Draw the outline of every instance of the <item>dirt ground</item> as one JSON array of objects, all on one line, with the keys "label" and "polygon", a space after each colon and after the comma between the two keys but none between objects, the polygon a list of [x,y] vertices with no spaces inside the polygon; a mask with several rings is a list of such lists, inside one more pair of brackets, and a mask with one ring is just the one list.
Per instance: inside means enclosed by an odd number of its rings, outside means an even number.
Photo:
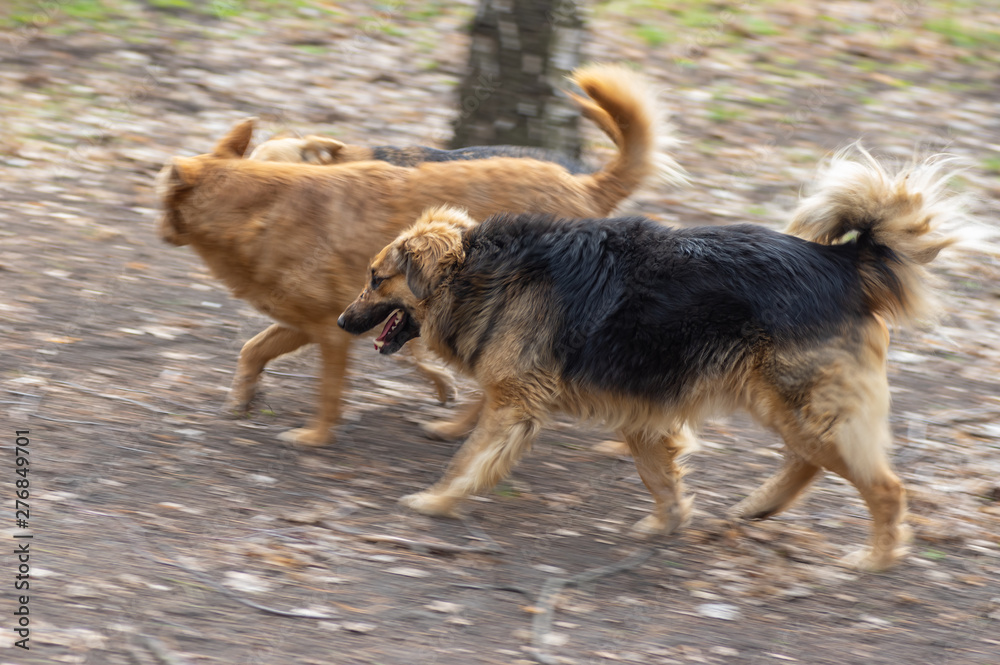
[{"label": "dirt ground", "polygon": [[[1000,231],[996,222],[1000,189],[1000,20],[988,2],[842,2],[736,4],[613,2],[591,6],[587,58],[633,61],[660,83],[683,143],[675,156],[694,176],[686,191],[652,186],[626,206],[674,225],[752,221],[780,228],[817,163],[832,150],[860,137],[879,154],[901,157],[946,148],[969,166],[955,184],[972,198],[978,239],[936,263],[945,314],[936,328],[895,332],[890,362],[896,467],[910,491],[913,552],[889,574],[857,573],[837,561],[864,541],[870,518],[853,488],[828,475],[794,508],[772,520],[735,529],[723,515],[776,467],[781,443],[741,416],[710,423],[686,480],[697,497],[695,519],[681,534],[644,542],[628,533],[651,503],[629,459],[604,456],[592,447],[609,435],[594,426],[560,420],[545,432],[530,457],[495,492],[468,503],[466,521],[429,519],[398,509],[395,499],[432,483],[458,446],[423,439],[413,423],[449,414],[409,370],[357,344],[346,416],[333,447],[306,451],[278,442],[277,433],[301,425],[314,407],[316,358],[311,350],[275,363],[264,379],[266,396],[248,419],[230,419],[220,412],[240,345],[268,321],[226,293],[189,250],[166,247],[156,237],[152,176],[170,155],[203,153],[235,120],[254,114],[265,120],[261,137],[282,129],[327,133],[356,143],[442,145],[458,104],[454,91],[469,48],[462,30],[475,7],[469,2],[337,3],[300,0],[200,2],[15,1],[0,17],[0,394],[5,506],[14,502],[14,430],[30,430],[31,583],[30,652],[14,647],[15,573],[13,510],[4,519],[1,664],[311,664],[626,663],[998,665],[1000,656]],[[591,162],[605,160],[610,149],[592,132]]]}]

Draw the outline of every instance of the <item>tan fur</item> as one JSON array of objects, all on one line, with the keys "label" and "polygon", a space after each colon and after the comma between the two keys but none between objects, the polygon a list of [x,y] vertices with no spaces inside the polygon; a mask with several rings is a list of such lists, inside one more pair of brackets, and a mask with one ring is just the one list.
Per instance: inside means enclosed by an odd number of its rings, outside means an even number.
[{"label": "tan fur", "polygon": [[[250,153],[248,160],[294,163],[323,164],[344,163],[371,159],[371,150],[358,146],[349,146],[335,139],[318,136],[307,136],[303,138],[287,137],[271,139],[260,144]],[[397,357],[401,361],[411,365],[416,371],[433,384],[439,401],[444,404],[455,395],[457,389],[451,373],[436,366],[431,362],[424,344],[418,339],[404,349],[405,353]],[[245,409],[252,397],[252,393],[248,396],[242,397],[233,406],[240,410]],[[261,365],[262,369],[269,359],[265,359]],[[245,389],[241,389],[240,393],[245,393]],[[258,369],[254,376],[260,373]]]},{"label": "tan fur", "polygon": [[339,164],[373,159],[371,148],[346,144],[333,138],[314,135],[303,137],[278,137],[263,142],[250,153],[249,159],[261,161],[319,164]]},{"label": "tan fur", "polygon": [[[218,143],[211,154],[172,160],[157,177],[157,190],[165,210],[159,226],[162,239],[176,245],[191,245],[214,273],[238,296],[278,322],[252,339],[242,350],[229,401],[234,408],[244,409],[254,395],[259,374],[270,360],[310,342],[319,344],[323,364],[320,409],[307,428],[284,434],[284,439],[316,446],[328,441],[330,428],[337,421],[350,338],[335,326],[336,318],[364,283],[368,258],[414,221],[423,209],[448,204],[464,207],[475,220],[503,211],[536,212],[582,217],[607,215],[649,171],[654,148],[631,145],[628,141],[655,140],[655,127],[642,132],[631,129],[625,145],[631,156],[627,163],[589,175],[572,175],[556,163],[514,158],[426,163],[411,169],[377,161],[361,161],[335,166],[243,160],[253,132],[253,119],[238,124]],[[644,92],[622,85],[597,100],[620,109],[619,123],[640,124],[657,114],[647,107]],[[605,75],[616,76],[614,67]]]},{"label": "tan fur", "polygon": [[[905,491],[889,465],[889,396],[886,369],[889,336],[883,316],[872,314],[860,326],[820,345],[802,345],[799,351],[780,351],[763,344],[756,356],[730,367],[724,376],[702,378],[676,405],[602,392],[563,379],[556,360],[532,349],[553,348],[546,338],[555,333],[544,316],[547,295],[542,286],[509,289],[494,296],[502,300],[502,317],[471,314],[470,320],[454,321],[453,298],[448,276],[463,260],[462,232],[473,222],[456,210],[431,210],[372,259],[370,270],[383,281],[375,288],[366,288],[344,313],[345,318],[385,302],[399,303],[420,325],[421,337],[448,362],[477,380],[484,392],[482,412],[477,425],[438,483],[429,489],[400,499],[403,504],[429,515],[453,515],[463,497],[488,489],[506,475],[531,444],[550,413],[557,411],[602,421],[620,432],[655,503],[654,511],[635,526],[640,533],[669,533],[688,521],[692,499],[683,497],[682,470],[677,461],[695,442],[690,430],[709,416],[741,408],[783,437],[787,447],[784,467],[732,510],[735,517],[761,519],[784,510],[824,468],[841,476],[858,488],[874,519],[869,547],[846,560],[853,566],[876,570],[890,567],[906,549]],[[884,172],[876,170],[846,180],[868,196],[846,201],[832,214],[829,198],[840,179],[827,180],[820,189],[828,198],[806,200],[792,228],[828,242],[850,229],[816,221],[839,216],[851,219],[856,210],[875,210],[875,232],[886,234],[891,247],[914,261],[929,260],[946,241],[921,239],[933,225],[915,223],[921,199],[943,207],[942,219],[958,215],[935,196],[937,180],[920,180],[923,191],[893,185],[891,199],[878,185]],[[470,412],[448,434],[471,425]],[[903,302],[915,302],[912,292],[902,292]],[[420,293],[412,291],[415,273]],[[427,273],[429,266],[439,273],[436,278]],[[919,288],[915,282],[907,282],[903,288]],[[526,336],[541,343],[527,345]]]},{"label": "tan fur", "polygon": [[[961,221],[965,217],[963,200],[947,190],[950,174],[946,170],[953,160],[937,155],[920,164],[892,173],[877,161],[859,144],[838,152],[827,165],[815,192],[800,203],[786,232],[815,242],[832,243],[840,241],[849,234],[870,233],[876,243],[893,248],[901,262],[894,272],[900,283],[898,288],[883,282],[875,274],[869,274],[865,281],[868,307],[895,322],[904,324],[933,315],[935,310],[924,265],[931,262],[941,250],[955,243],[958,238],[943,227],[943,223]],[[851,158],[855,152],[860,159]]]},{"label": "tan fur", "polygon": [[684,184],[687,180],[685,172],[669,155],[677,143],[674,132],[663,116],[662,105],[657,103],[655,91],[647,80],[636,71],[618,65],[604,64],[593,64],[574,71],[568,78],[585,92],[592,102],[577,95],[570,95],[581,107],[583,115],[591,120],[614,141],[620,152],[604,171],[608,186],[621,186],[631,190],[639,187],[643,179],[657,174],[665,183]]}]

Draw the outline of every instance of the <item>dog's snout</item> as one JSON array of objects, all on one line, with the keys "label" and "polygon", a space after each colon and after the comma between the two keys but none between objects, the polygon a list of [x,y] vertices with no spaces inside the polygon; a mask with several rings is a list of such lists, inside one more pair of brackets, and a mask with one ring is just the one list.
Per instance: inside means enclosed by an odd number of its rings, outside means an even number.
[{"label": "dog's snout", "polygon": [[346,323],[346,312],[340,315],[337,320],[337,324],[341,329],[345,329]]}]

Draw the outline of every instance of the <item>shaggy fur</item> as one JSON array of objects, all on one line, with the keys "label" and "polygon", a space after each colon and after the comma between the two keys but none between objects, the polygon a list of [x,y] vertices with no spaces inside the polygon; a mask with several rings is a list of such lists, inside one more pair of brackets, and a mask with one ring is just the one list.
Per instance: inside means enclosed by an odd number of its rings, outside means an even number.
[{"label": "shaggy fur", "polygon": [[335,319],[364,283],[368,258],[414,221],[425,207],[447,204],[464,206],[476,220],[501,211],[533,211],[584,217],[607,214],[656,170],[656,110],[648,105],[649,92],[634,73],[618,67],[600,66],[578,71],[576,79],[586,93],[617,122],[621,150],[616,158],[593,174],[573,175],[557,164],[530,159],[510,158],[424,163],[412,169],[378,161],[364,161],[335,166],[264,162],[242,158],[251,140],[253,121],[240,122],[208,155],[174,159],[158,176],[158,189],[164,212],[160,225],[161,238],[175,245],[191,245],[219,279],[241,298],[278,321],[243,346],[231,393],[231,404],[244,409],[254,395],[259,374],[270,360],[313,341],[319,345],[323,363],[320,410],[308,427],[283,434],[284,439],[311,445],[323,445],[338,417],[350,338],[334,325]]},{"label": "shaggy fur", "polygon": [[783,437],[787,445],[785,467],[733,510],[740,517],[763,518],[783,510],[823,468],[841,475],[859,490],[874,518],[871,546],[854,563],[872,569],[886,568],[897,558],[904,540],[904,490],[888,463],[887,319],[908,311],[922,287],[916,273],[952,240],[936,231],[938,224],[961,215],[956,203],[943,196],[943,175],[933,163],[892,177],[864,154],[861,162],[839,157],[816,194],[803,202],[791,227],[800,235],[828,241],[850,232],[855,237],[836,244],[823,244],[749,225],[687,229],[668,229],[642,218],[563,220],[539,214],[497,215],[476,226],[457,210],[432,210],[372,260],[370,284],[338,320],[348,332],[361,333],[392,314],[380,337],[383,353],[392,352],[417,334],[451,364],[475,378],[485,390],[485,410],[441,481],[426,491],[403,498],[405,504],[425,514],[450,514],[461,498],[496,484],[530,445],[548,413],[555,410],[604,421],[620,431],[655,502],[654,512],[635,526],[641,532],[670,532],[688,520],[691,500],[684,498],[677,459],[691,441],[687,429],[711,415],[742,408]]}]

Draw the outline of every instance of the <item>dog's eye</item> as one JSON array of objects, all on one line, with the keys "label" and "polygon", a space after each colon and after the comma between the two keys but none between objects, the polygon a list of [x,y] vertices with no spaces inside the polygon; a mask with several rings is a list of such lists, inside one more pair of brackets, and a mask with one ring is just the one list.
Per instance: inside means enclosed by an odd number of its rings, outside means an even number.
[{"label": "dog's eye", "polygon": [[380,284],[384,281],[384,278],[378,277],[372,272],[371,283],[370,289],[376,290]]}]

